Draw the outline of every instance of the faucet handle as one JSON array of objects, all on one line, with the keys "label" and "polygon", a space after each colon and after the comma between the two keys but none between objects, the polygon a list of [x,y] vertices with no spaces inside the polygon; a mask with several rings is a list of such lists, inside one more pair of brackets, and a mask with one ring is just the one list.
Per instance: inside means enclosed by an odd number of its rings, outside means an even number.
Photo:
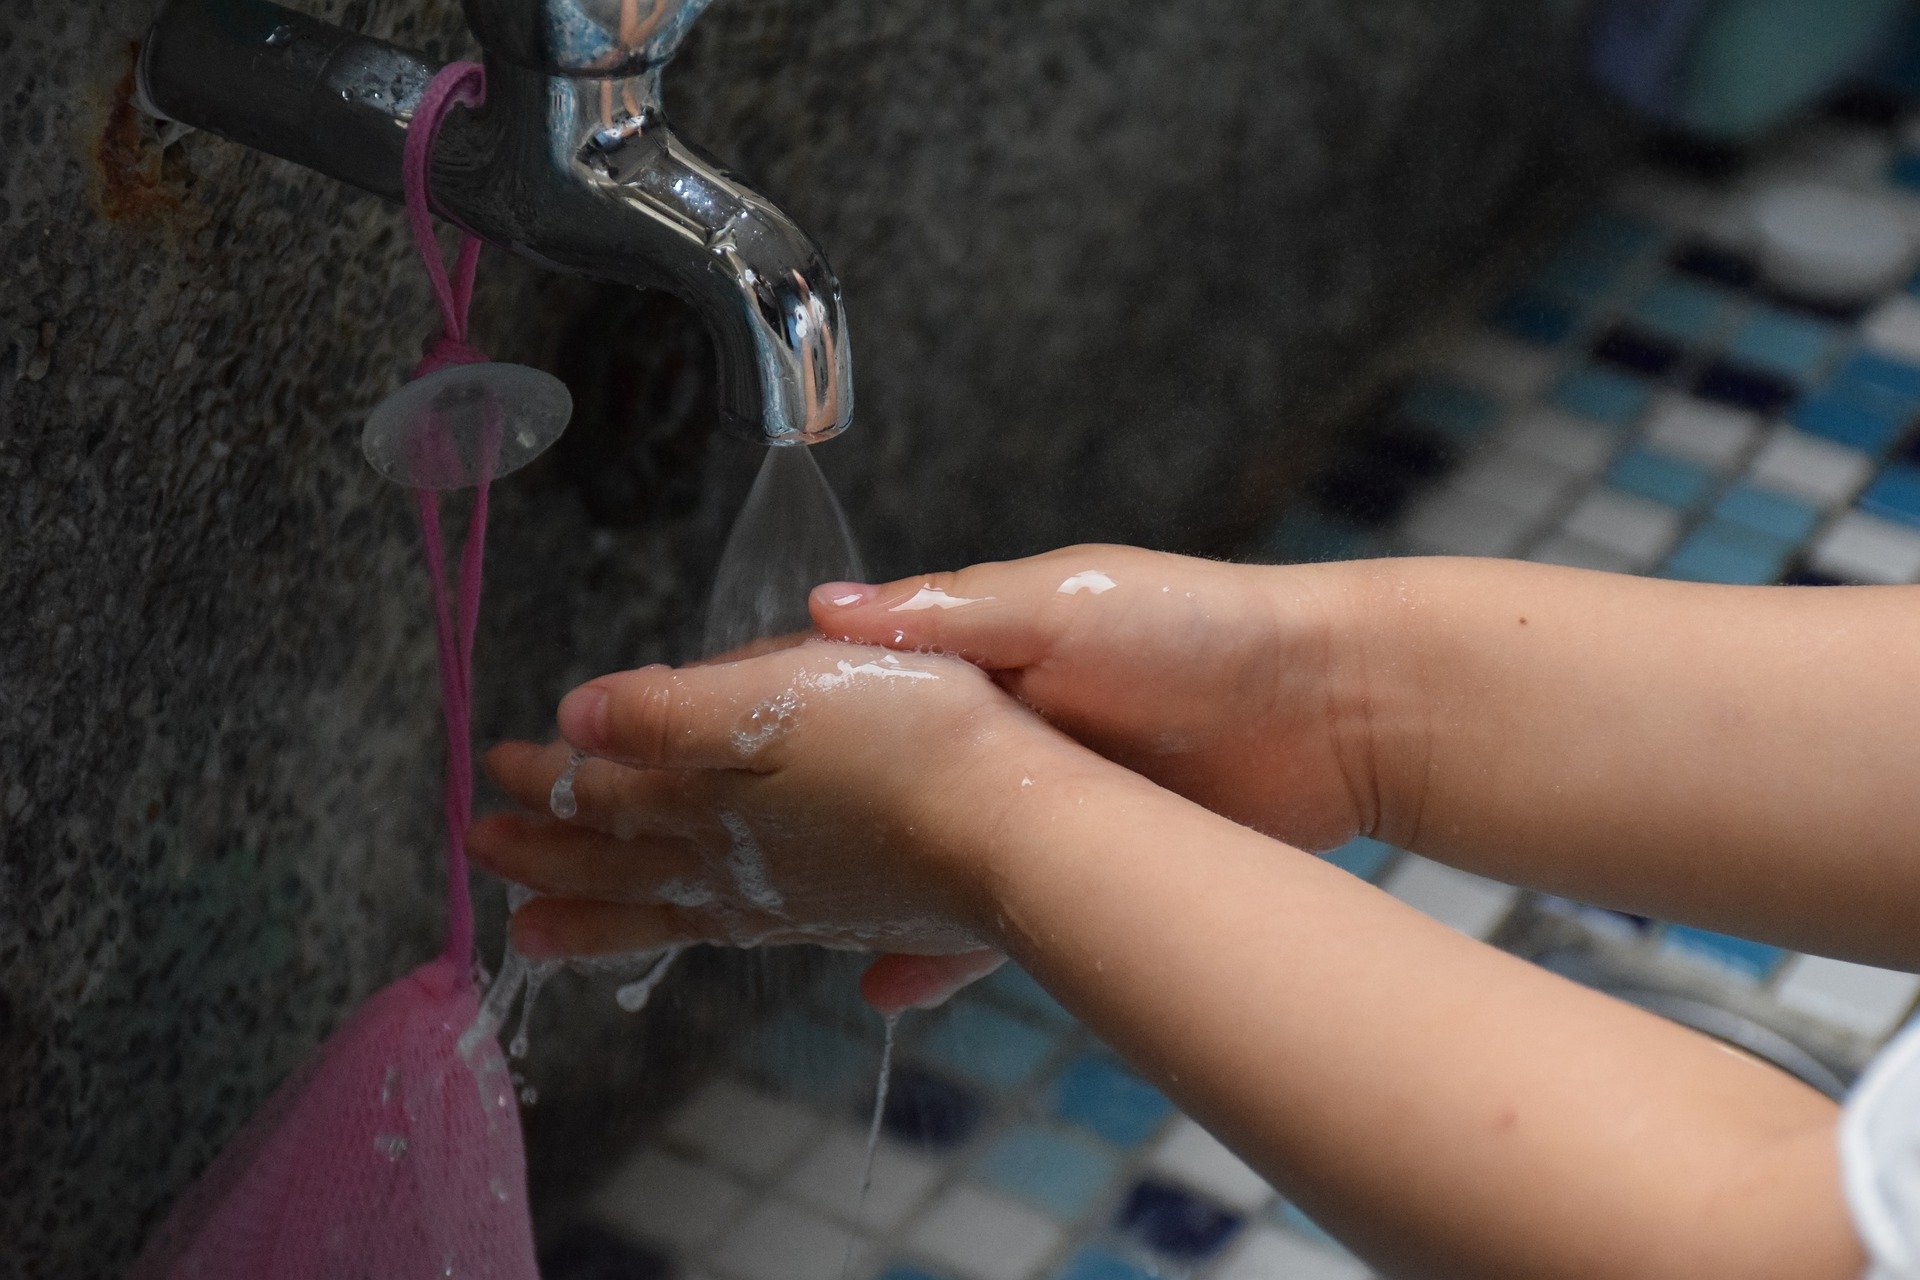
[{"label": "faucet handle", "polygon": [[635,75],[664,65],[674,57],[690,29],[712,0],[463,0],[469,26],[488,53],[509,62],[551,75],[585,78],[609,78]]}]

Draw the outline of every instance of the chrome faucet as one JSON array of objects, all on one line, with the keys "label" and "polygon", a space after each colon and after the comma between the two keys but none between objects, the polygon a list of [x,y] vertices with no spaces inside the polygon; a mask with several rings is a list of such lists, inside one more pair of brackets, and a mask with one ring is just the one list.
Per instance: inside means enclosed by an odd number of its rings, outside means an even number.
[{"label": "chrome faucet", "polygon": [[[465,0],[467,18],[487,57],[488,99],[477,111],[455,110],[439,135],[429,189],[438,212],[477,236],[555,269],[675,293],[701,313],[719,349],[721,416],[731,429],[772,445],[820,443],[844,430],[853,415],[850,356],[840,289],[820,250],[781,210],[668,127],[661,99],[660,74],[710,0]],[[167,0],[142,49],[138,81],[144,104],[157,115],[225,137],[398,200],[405,126],[436,67],[414,53],[258,0]]]}]

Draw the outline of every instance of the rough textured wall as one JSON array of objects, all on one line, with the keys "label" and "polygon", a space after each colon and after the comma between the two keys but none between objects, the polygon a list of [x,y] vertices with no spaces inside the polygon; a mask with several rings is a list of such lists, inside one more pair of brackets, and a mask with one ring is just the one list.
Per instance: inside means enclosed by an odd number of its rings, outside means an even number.
[{"label": "rough textured wall", "polygon": [[[7,1275],[112,1275],[156,1212],[347,1007],[432,948],[437,750],[422,583],[407,510],[357,458],[358,418],[410,362],[430,312],[394,211],[311,175],[203,136],[167,147],[126,103],[131,54],[153,0],[6,0],[0,7],[0,858],[0,1250]],[[1203,547],[1313,456],[1312,413],[1384,337],[1413,323],[1524,203],[1581,164],[1566,73],[1532,6],[1500,0],[728,0],[712,13],[668,87],[685,132],[765,179],[840,267],[854,327],[860,422],[822,454],[886,573],[1098,537]],[[680,312],[494,262],[477,329],[498,354],[566,370],[584,408],[575,439],[500,495],[482,657],[482,732],[539,732],[570,679],[673,653],[754,458],[699,433],[703,354]],[[466,51],[449,0],[303,0],[322,15],[447,55]],[[536,1127],[590,1133],[592,1084],[628,1080],[645,1053],[588,1063]]]}]

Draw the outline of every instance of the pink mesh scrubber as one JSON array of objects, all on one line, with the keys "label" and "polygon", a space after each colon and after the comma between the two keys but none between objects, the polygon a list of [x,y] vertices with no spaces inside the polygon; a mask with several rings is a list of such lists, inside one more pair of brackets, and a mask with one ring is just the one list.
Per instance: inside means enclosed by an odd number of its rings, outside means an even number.
[{"label": "pink mesh scrubber", "polygon": [[[344,1024],[241,1131],[164,1222],[131,1274],[144,1280],[537,1280],[519,1116],[512,1082],[497,1043],[489,1035],[466,1035],[480,1014],[471,973],[473,925],[464,848],[473,790],[470,732],[471,664],[480,589],[489,468],[482,466],[460,565],[457,599],[449,602],[436,496],[423,489],[416,495],[433,587],[441,682],[449,741],[446,786],[448,940],[443,954],[378,992]],[[439,297],[444,329],[415,376],[487,359],[464,342],[478,246],[468,238],[450,281],[434,241],[425,188],[433,132],[454,101],[478,105],[485,86],[476,64],[455,64],[437,76],[423,96],[408,134],[405,172],[410,220]],[[482,450],[491,451],[498,423],[488,418]]]}]

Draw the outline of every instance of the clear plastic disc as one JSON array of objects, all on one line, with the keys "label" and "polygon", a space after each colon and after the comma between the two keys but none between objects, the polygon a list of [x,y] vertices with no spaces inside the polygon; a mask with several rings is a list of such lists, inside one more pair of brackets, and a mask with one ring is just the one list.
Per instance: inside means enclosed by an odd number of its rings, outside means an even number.
[{"label": "clear plastic disc", "polygon": [[449,367],[409,383],[372,410],[363,433],[363,449],[370,464],[385,477],[408,487],[442,490],[470,487],[511,474],[540,455],[561,435],[570,420],[573,400],[564,384],[546,372],[511,363],[493,362]]}]

